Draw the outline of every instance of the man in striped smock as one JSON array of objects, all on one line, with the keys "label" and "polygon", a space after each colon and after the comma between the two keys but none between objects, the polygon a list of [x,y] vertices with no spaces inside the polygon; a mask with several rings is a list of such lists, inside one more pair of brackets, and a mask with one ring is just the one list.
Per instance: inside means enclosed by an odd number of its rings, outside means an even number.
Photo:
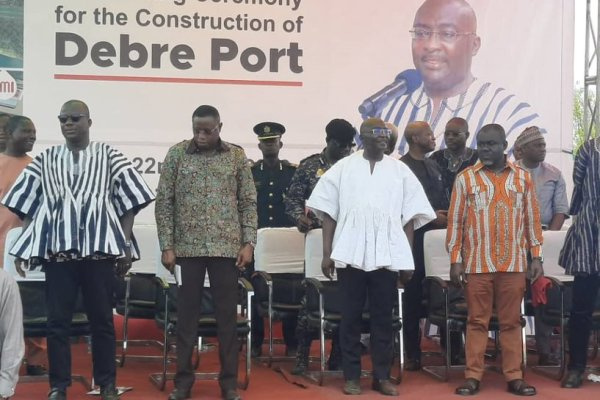
[{"label": "man in striped smock", "polygon": [[[466,380],[455,392],[460,395],[472,395],[478,392],[484,369],[484,355],[488,338],[488,325],[494,305],[500,325],[500,345],[502,353],[502,370],[511,393],[526,396],[535,395],[537,391],[523,380],[520,306],[525,292],[526,270],[533,281],[543,275],[542,260],[542,234],[539,211],[534,184],[529,173],[507,161],[504,152],[507,147],[504,129],[499,125],[491,124],[483,127],[478,134],[477,143],[480,162],[464,170],[457,176],[452,193],[448,218],[447,243],[451,263],[450,278],[454,284],[465,286],[468,314],[466,341]],[[527,252],[533,257],[528,271]]]},{"label": "man in striped smock", "polygon": [[123,275],[131,266],[131,260],[140,256],[132,231],[135,214],[155,199],[154,195],[142,178],[122,153],[106,144],[90,141],[89,130],[92,123],[87,105],[80,100],[70,100],[63,105],[58,116],[65,144],[54,146],[41,153],[29,164],[3,199],[2,203],[24,220],[23,232],[9,252],[16,257],[16,270],[41,264],[46,276],[46,303],[48,315],[48,348],[50,391],[48,399],[66,399],[66,389],[71,383],[71,368],[69,330],[77,296],[81,287],[85,307],[91,327],[94,380],[100,387],[102,400],[113,400],[119,398],[115,386],[115,338],[112,309],[114,270]]},{"label": "man in striped smock", "polygon": [[[411,31],[413,63],[423,79],[420,85],[407,85],[411,87],[417,86],[415,90],[394,98],[386,105],[375,111],[376,116],[402,127],[413,121],[427,121],[435,133],[437,145],[442,145],[444,124],[453,117],[463,117],[476,133],[482,126],[489,123],[498,123],[504,127],[509,141],[520,133],[525,127],[538,122],[538,115],[529,104],[521,101],[501,86],[476,78],[471,71],[472,58],[477,55],[481,45],[481,39],[477,34],[477,21],[475,13],[471,6],[464,0],[426,0],[417,11]],[[407,152],[407,143],[403,139],[399,146],[400,154]],[[471,141],[468,145],[474,148],[475,142]]]}]

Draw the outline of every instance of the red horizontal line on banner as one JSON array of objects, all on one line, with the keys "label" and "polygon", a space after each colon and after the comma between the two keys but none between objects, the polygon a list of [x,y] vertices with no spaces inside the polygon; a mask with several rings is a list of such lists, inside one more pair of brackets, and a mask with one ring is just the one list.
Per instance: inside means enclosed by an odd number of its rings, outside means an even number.
[{"label": "red horizontal line on banner", "polygon": [[60,80],[76,80],[99,81],[153,82],[162,83],[185,83],[200,84],[235,85],[264,86],[275,86],[298,87],[304,86],[302,81],[277,81],[255,80],[216,79],[200,78],[184,78],[162,77],[125,76],[95,75],[60,74],[55,74],[53,78]]}]

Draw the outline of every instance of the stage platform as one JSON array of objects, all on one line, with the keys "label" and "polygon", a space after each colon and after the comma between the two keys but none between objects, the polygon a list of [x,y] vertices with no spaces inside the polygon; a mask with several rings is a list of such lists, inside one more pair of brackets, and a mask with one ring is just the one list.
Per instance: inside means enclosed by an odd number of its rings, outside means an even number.
[{"label": "stage platform", "polygon": [[[287,382],[282,373],[275,371],[277,366],[288,372],[293,366],[293,361],[277,362],[270,368],[264,363],[254,361],[252,367],[250,384],[247,390],[240,390],[241,397],[246,400],[282,400],[349,399],[341,391],[344,380],[340,377],[327,377],[322,387],[302,377],[292,377],[298,384]],[[117,368],[117,385],[133,387],[132,391],[126,393],[120,398],[128,400],[166,399],[173,386],[173,382],[168,382],[165,391],[158,390],[149,380],[149,374],[161,370],[160,361],[148,361],[128,360],[123,368]],[[420,372],[405,372],[403,381],[398,387],[401,399],[456,399],[461,397],[454,395],[454,388],[462,382],[463,377],[461,371],[453,371],[449,382],[439,382],[420,370]],[[594,383],[586,380],[582,388],[574,390],[561,389],[558,382],[535,373],[529,368],[526,373],[526,379],[538,389],[537,398],[546,400],[573,399],[593,399],[600,398],[600,383]],[[488,400],[505,399],[515,399],[515,396],[506,392],[506,385],[500,373],[489,371],[484,377],[478,397]],[[48,391],[48,382],[19,384],[13,400],[22,400],[45,399]],[[91,376],[91,358],[84,343],[72,345],[73,351],[73,373]],[[220,391],[216,381],[197,381],[192,392],[192,399],[220,399]],[[131,325],[130,332],[132,338],[141,337],[159,338],[160,334],[152,321],[138,321]],[[218,357],[216,351],[209,351],[203,354],[199,371],[211,371],[218,370]],[[96,399],[100,397],[88,395],[81,384],[74,382],[68,393],[68,399]],[[370,389],[370,378],[362,378],[363,399],[386,398]],[[130,353],[159,354],[159,349],[130,347]],[[424,363],[429,364],[440,361],[434,357],[426,357]],[[316,340],[313,344],[313,354],[317,354],[317,344]],[[368,367],[368,356],[364,356],[364,367]],[[121,319],[117,316],[115,320],[118,330]],[[425,345],[433,348],[436,344],[426,341]],[[279,346],[279,353],[283,353],[283,346]],[[535,356],[531,356],[531,362],[535,363]],[[174,371],[174,365],[170,365],[170,370]],[[311,365],[315,370],[318,365]]]}]

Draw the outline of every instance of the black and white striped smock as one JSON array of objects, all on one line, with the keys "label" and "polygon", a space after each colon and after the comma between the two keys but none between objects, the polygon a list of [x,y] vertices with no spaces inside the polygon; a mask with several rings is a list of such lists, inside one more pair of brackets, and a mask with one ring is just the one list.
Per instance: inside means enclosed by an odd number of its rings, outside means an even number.
[{"label": "black and white striped smock", "polygon": [[559,264],[565,268],[567,274],[573,275],[584,274],[600,274],[600,137],[588,141],[583,144],[576,156],[573,175],[574,190],[569,214],[578,216],[567,233],[563,248],[560,253]]},{"label": "black and white striped smock", "polygon": [[[125,239],[119,219],[125,213],[130,210],[138,211],[154,200],[154,195],[140,175],[122,153],[106,144],[92,141],[86,149],[78,152],[78,157],[64,145],[53,146],[38,155],[20,175],[11,189],[2,200],[2,204],[21,216],[28,216],[33,220],[9,251],[11,255],[25,259],[36,257],[47,259],[59,253],[76,251],[79,257],[107,256],[118,256],[124,253]],[[132,257],[139,258],[139,251],[133,236]]]}]

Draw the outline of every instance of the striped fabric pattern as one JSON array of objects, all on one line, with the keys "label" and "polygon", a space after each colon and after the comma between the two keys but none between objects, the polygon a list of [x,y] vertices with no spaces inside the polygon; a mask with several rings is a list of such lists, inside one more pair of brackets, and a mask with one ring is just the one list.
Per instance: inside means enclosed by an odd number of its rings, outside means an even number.
[{"label": "striped fabric pattern", "polygon": [[496,174],[486,168],[480,162],[466,169],[457,176],[453,190],[449,212],[446,243],[452,263],[463,262],[466,273],[523,272],[527,269],[527,251],[534,257],[541,257],[542,233],[539,210],[534,187],[529,173],[509,162],[501,173]]},{"label": "striped fabric pattern", "polygon": [[[505,129],[509,143],[513,142],[519,134],[528,126],[538,124],[539,116],[528,103],[519,100],[505,89],[488,82],[482,82],[476,79],[465,93],[443,100],[439,110],[434,115],[432,99],[425,93],[423,84],[409,95],[400,96],[389,103],[378,116],[387,121],[394,123],[402,132],[408,123],[414,121],[424,121],[428,122],[436,136],[436,148],[445,148],[443,134],[446,123],[453,117],[460,117],[467,120],[471,134],[470,141],[467,145],[476,148],[475,134],[486,124],[495,123],[499,124]],[[399,146],[399,153],[404,154],[408,149],[404,138],[402,137]],[[545,133],[544,129],[540,130]]]},{"label": "striped fabric pattern", "polygon": [[573,174],[574,191],[571,202],[570,215],[578,215],[573,224],[569,229],[559,259],[559,264],[565,268],[567,274],[575,275],[584,274],[600,274],[600,138],[590,140],[583,144],[576,156]]},{"label": "striped fabric pattern", "polygon": [[[46,259],[60,252],[76,251],[81,258],[102,255],[118,256],[124,254],[125,240],[119,219],[125,212],[132,210],[136,212],[154,200],[154,195],[141,176],[123,154],[106,144],[92,141],[85,150],[80,151],[77,159],[65,145],[51,147],[36,157],[23,172],[1,202],[18,215],[31,217],[32,221],[10,250],[10,254],[25,259],[36,257]],[[139,251],[133,236],[132,257],[139,258]]]}]

